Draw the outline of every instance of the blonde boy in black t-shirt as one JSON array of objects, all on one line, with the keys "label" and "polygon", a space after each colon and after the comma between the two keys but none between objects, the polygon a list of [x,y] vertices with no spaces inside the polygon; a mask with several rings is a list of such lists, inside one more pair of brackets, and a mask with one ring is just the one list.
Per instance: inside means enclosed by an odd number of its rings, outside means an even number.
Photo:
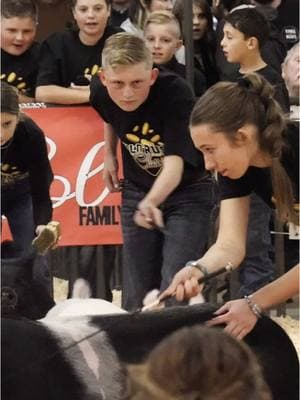
[{"label": "blonde boy in black t-shirt", "polygon": [[[178,62],[175,56],[177,51],[182,47],[181,30],[179,22],[173,14],[167,11],[155,11],[148,16],[144,26],[144,36],[148,47],[152,53],[154,63],[168,70],[172,71],[185,79],[186,77],[186,66]],[[194,90],[195,96],[200,97],[206,89],[207,85],[204,75],[198,70],[194,68]]]},{"label": "blonde boy in black t-shirt", "polygon": [[[147,292],[154,288],[164,289],[170,282],[174,274],[182,264],[202,253],[206,247],[210,214],[213,201],[211,178],[204,168],[203,159],[193,146],[188,130],[189,116],[194,103],[193,95],[187,83],[181,78],[173,73],[161,72],[154,68],[151,53],[141,38],[128,33],[119,33],[109,38],[106,42],[102,55],[101,82],[94,80],[91,86],[91,104],[105,121],[105,155],[104,178],[110,191],[120,191],[120,184],[116,151],[118,142],[121,141],[124,177],[122,196],[123,268],[122,306],[128,310],[133,310],[142,306],[142,301]],[[165,226],[167,230],[166,234],[155,228]]]}]

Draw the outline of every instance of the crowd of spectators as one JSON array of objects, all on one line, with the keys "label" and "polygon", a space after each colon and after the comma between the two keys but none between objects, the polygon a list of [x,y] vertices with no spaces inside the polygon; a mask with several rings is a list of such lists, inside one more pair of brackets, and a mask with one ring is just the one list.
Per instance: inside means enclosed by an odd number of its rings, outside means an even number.
[{"label": "crowd of spectators", "polygon": [[[191,97],[201,98],[209,88],[219,81],[239,82],[246,74],[255,72],[266,79],[275,88],[275,96],[285,114],[289,114],[291,106],[293,120],[298,122],[299,84],[299,60],[298,27],[293,17],[297,11],[297,2],[291,3],[295,10],[288,8],[285,1],[214,0],[211,4],[208,0],[192,0],[193,21],[186,21],[184,1],[180,0],[131,0],[72,0],[70,7],[71,19],[64,30],[52,32],[39,44],[36,40],[39,24],[38,6],[42,9],[46,2],[30,0],[3,0],[1,10],[1,80],[16,88],[20,103],[36,101],[59,105],[90,104],[105,86],[113,100],[105,76],[101,78],[103,49],[111,36],[124,31],[141,38],[152,55],[155,68],[148,89],[151,95],[165,76],[179,76],[178,85],[180,93],[175,90],[174,78],[168,78],[166,100],[163,99],[163,92],[159,92],[153,112],[157,119],[171,116],[173,120],[162,122],[161,132],[174,129],[177,139],[186,135],[189,143],[188,118],[194,101]],[[272,211],[257,195],[251,194],[250,213],[245,258],[239,269],[239,289],[235,297],[249,295],[274,279],[274,251],[270,234]],[[203,167],[203,160],[197,161],[193,153],[187,150],[191,143],[183,145],[173,138],[172,146],[165,143],[165,160],[154,174],[152,170],[137,179],[143,194],[134,207],[147,214],[148,210],[143,198],[149,199],[149,194],[158,180],[168,171],[168,178],[165,183],[166,193],[155,206],[168,209],[168,200],[182,188],[182,180],[195,184],[192,170],[197,165]],[[159,232],[151,238],[157,247],[158,258],[149,259],[150,264],[156,262],[156,277],[138,277],[137,283],[131,282],[124,291],[124,297],[135,291],[129,287],[141,286],[139,297],[129,309],[140,306],[143,296],[157,284],[162,291],[170,283],[173,275],[191,258],[201,257],[208,244],[208,227],[197,252],[188,254],[166,273],[163,263],[170,259],[169,252],[163,248],[168,239]],[[188,22],[193,24],[194,85],[186,81],[185,54],[189,49],[190,43],[185,43],[185,26]],[[80,274],[86,278],[95,267],[96,245],[80,248]],[[102,296],[111,300],[110,284],[114,246],[104,246],[109,262],[104,262],[106,271],[105,278],[107,289]],[[124,263],[124,276],[131,280],[134,272],[128,273],[134,255],[129,252],[124,258],[129,257],[129,261]],[[209,189],[216,194],[210,207],[219,205],[217,182],[209,182]],[[180,172],[175,179],[166,163],[174,156],[176,160],[176,168],[172,165],[174,175],[177,167]],[[187,112],[182,118],[186,126],[174,123],[177,116],[177,106],[179,118],[184,107]],[[97,101],[93,105],[105,121],[107,110],[101,111]],[[47,1],[47,8],[56,7],[59,2]],[[148,110],[143,116],[146,121],[151,118]],[[164,220],[166,224],[168,212],[164,212]],[[106,120],[113,126],[114,118]],[[145,183],[151,174],[151,184]],[[145,262],[138,259],[142,269]],[[186,103],[180,105],[179,96]],[[296,263],[291,260],[288,269]],[[161,110],[168,112],[159,117]],[[149,231],[143,241],[148,241]],[[1,166],[1,174],[7,173]],[[186,216],[182,220],[190,224]],[[134,123],[142,123],[141,119]],[[128,154],[124,150],[123,157]]]}]

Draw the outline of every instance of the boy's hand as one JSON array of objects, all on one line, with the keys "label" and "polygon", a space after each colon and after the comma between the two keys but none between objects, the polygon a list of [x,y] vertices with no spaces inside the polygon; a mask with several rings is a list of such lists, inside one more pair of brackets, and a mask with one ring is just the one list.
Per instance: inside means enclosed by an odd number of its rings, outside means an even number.
[{"label": "boy's hand", "polygon": [[103,179],[106,184],[106,185],[110,192],[116,192],[120,191],[120,182],[118,176],[118,161],[116,157],[111,155],[105,155],[104,169],[103,172]]},{"label": "boy's hand", "polygon": [[153,203],[147,199],[143,199],[138,205],[138,209],[135,213],[134,218],[135,223],[138,225],[148,229],[152,229],[156,227],[162,227],[164,226],[162,213],[160,209]]}]

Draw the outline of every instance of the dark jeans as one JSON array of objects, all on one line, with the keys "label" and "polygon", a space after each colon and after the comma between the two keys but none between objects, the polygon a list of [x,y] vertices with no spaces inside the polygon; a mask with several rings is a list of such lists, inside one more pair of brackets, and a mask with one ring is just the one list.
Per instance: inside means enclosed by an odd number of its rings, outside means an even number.
[{"label": "dark jeans", "polygon": [[122,208],[121,212],[123,237],[123,267],[122,306],[127,310],[131,311],[141,307],[143,299],[147,293],[154,288],[165,289],[170,283],[175,273],[183,267],[187,261],[200,258],[206,250],[209,232],[211,211],[214,204],[214,185],[210,177],[190,185],[171,194],[165,202],[160,207],[163,212],[165,226],[169,234],[164,236],[159,230],[148,230],[138,226],[134,223],[133,216],[139,202],[145,197],[146,193],[140,190],[133,184],[125,181],[122,196]]},{"label": "dark jeans", "polygon": [[270,282],[274,279],[275,267],[270,256],[274,250],[271,242],[270,227],[270,222],[272,210],[270,208],[262,199],[255,194],[251,195],[249,220],[247,238],[246,256],[239,268],[239,272],[240,288],[236,297],[243,297],[244,295],[248,295]]},{"label": "dark jeans", "polygon": [[[20,257],[27,253],[31,247],[31,243],[35,235],[32,201],[31,194],[27,192],[17,194],[16,196],[12,189],[11,191],[5,191],[1,197],[1,215],[3,215],[7,218],[13,239],[16,253],[14,257]],[[33,269],[33,274],[34,278],[45,286],[46,286],[50,293],[52,292],[52,283],[46,257],[44,256],[37,255]]]}]

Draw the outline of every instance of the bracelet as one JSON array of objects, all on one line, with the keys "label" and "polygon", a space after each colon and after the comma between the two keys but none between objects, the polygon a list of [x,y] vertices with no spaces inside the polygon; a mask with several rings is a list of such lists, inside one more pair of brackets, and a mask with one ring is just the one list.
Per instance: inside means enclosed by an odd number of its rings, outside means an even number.
[{"label": "bracelet", "polygon": [[252,302],[251,297],[252,299],[252,295],[249,296],[245,295],[244,298],[246,300],[247,304],[252,312],[254,313],[256,317],[261,318],[262,316],[262,312],[261,307],[257,304]]},{"label": "bracelet", "polygon": [[206,268],[202,265],[197,262],[199,261],[188,261],[186,264],[187,267],[194,267],[200,270],[202,273],[204,277],[208,276],[208,272]]}]

